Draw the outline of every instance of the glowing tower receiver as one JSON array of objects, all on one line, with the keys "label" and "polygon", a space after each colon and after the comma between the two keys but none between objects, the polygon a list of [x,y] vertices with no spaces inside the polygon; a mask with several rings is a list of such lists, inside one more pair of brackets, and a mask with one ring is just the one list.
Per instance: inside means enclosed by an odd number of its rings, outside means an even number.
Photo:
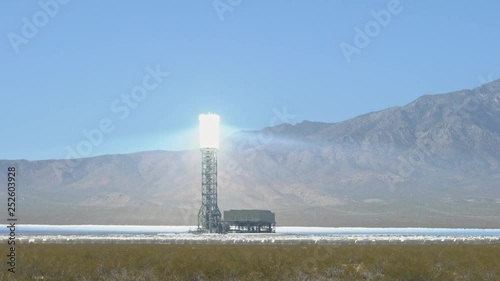
[{"label": "glowing tower receiver", "polygon": [[217,151],[219,148],[220,119],[219,115],[209,113],[207,114],[201,114],[199,117],[200,147],[202,155],[202,205],[198,214],[198,227],[200,230],[212,233],[219,233],[222,231],[221,218],[221,213],[218,207],[217,201]]}]

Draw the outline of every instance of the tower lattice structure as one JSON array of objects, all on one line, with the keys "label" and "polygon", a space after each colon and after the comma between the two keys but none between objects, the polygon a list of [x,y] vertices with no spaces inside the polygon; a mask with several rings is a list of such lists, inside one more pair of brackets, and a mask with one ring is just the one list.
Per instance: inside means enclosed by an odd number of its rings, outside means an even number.
[{"label": "tower lattice structure", "polygon": [[219,233],[222,231],[221,218],[221,213],[218,206],[217,191],[217,149],[213,148],[201,148],[202,158],[202,205],[198,214],[198,228],[211,233]]}]

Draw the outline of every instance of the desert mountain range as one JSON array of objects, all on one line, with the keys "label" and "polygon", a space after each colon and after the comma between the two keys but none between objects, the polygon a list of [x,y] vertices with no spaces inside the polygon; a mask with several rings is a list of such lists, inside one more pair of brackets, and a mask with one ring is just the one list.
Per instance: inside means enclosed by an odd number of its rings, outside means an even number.
[{"label": "desert mountain range", "polygon": [[[219,206],[221,210],[266,208],[276,212],[278,225],[329,226],[399,226],[500,228],[500,79],[473,89],[433,95],[425,95],[406,105],[369,113],[339,123],[329,123],[305,121],[295,124],[283,124],[254,131],[241,131],[224,140],[219,153]],[[18,171],[18,212],[21,223],[62,224],[146,224],[197,225],[197,213],[201,203],[200,152],[196,151],[154,151],[66,160],[0,160],[0,169],[5,171],[7,166],[16,166]],[[0,182],[6,182],[5,173],[0,173]]]}]

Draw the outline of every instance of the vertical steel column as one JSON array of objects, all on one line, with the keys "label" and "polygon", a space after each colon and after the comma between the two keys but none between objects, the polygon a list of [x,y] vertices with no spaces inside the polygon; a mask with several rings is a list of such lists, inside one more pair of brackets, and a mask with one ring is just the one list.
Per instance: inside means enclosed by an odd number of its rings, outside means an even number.
[{"label": "vertical steel column", "polygon": [[222,231],[221,218],[221,213],[218,207],[217,192],[217,150],[213,148],[201,148],[202,156],[202,205],[198,214],[198,228],[211,233],[219,233]]}]

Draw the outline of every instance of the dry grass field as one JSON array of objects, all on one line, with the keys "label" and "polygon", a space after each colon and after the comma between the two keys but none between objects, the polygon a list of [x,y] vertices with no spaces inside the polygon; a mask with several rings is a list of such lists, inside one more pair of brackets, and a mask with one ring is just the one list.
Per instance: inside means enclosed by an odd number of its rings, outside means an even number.
[{"label": "dry grass field", "polygon": [[413,280],[500,280],[500,245],[327,245],[181,245],[151,244],[142,245],[112,244],[22,244],[17,246],[17,262],[15,274],[8,273],[5,261],[1,263],[0,280],[142,280],[146,281],[163,280]]}]

